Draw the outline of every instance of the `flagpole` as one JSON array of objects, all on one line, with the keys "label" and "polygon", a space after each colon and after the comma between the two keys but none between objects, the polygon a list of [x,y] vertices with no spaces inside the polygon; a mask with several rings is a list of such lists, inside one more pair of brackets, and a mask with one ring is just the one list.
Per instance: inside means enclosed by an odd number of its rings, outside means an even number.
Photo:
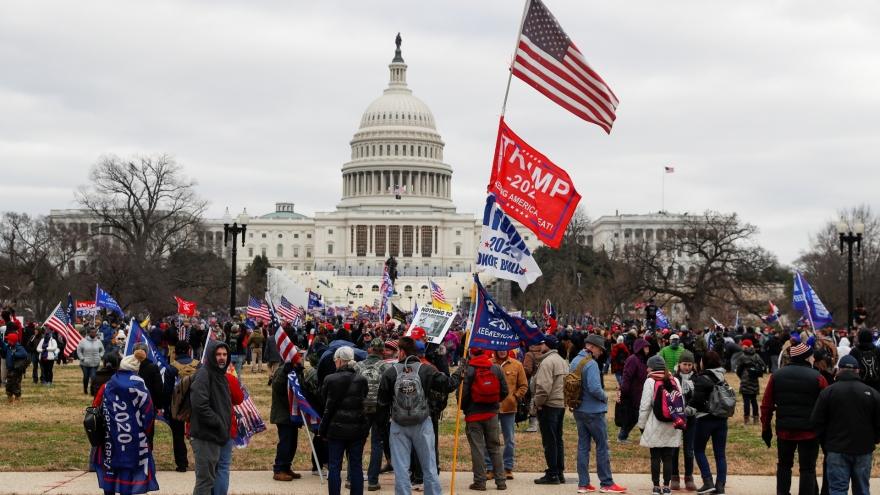
[{"label": "flagpole", "polygon": [[501,117],[504,117],[506,110],[506,105],[509,93],[509,91],[512,79],[513,64],[515,60],[519,45],[522,33],[522,29],[528,10],[531,0],[526,0],[525,2],[517,37],[515,47],[509,69],[509,75],[502,107]]},{"label": "flagpole", "polygon": [[665,213],[665,181],[666,171],[664,166],[663,174],[661,194],[661,213]]},{"label": "flagpole", "polygon": [[[451,474],[451,480],[450,495],[454,495],[457,460],[459,441],[461,405],[463,394],[464,380],[462,380],[459,386],[457,403],[455,427],[454,444],[452,465]],[[476,322],[472,322],[471,329],[467,333],[467,337],[463,354],[466,359],[471,338],[473,331],[473,324]],[[474,281],[474,286],[476,289],[476,281]]]},{"label": "flagpole", "polygon": [[300,415],[303,419],[306,429],[307,433],[307,437],[309,441],[313,457],[315,464],[318,469],[319,479],[320,477],[321,484],[324,484],[323,470],[320,463],[316,453],[310,430],[310,425],[301,408],[299,408]]}]

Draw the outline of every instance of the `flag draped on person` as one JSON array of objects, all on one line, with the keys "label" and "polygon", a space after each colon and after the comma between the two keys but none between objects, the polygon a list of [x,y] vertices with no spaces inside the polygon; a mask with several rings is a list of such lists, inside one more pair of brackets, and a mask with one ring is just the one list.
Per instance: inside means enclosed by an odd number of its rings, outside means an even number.
[{"label": "flag draped on person", "polygon": [[557,20],[541,0],[530,0],[522,24],[512,69],[513,74],[565,109],[584,120],[599,125],[609,134],[616,118],[617,98],[601,77],[596,72],[565,32]]},{"label": "flag draped on person", "polygon": [[310,427],[316,430],[321,421],[321,417],[319,413],[315,411],[303,394],[297,373],[292,370],[288,375],[288,396],[290,411],[290,420],[295,423],[304,424],[304,416]]},{"label": "flag draped on person", "polygon": [[497,206],[495,194],[488,194],[483,219],[482,229],[476,266],[478,272],[485,272],[498,278],[510,280],[517,282],[523,291],[543,273],[510,218]]},{"label": "flag draped on person", "polygon": [[833,319],[815,292],[798,269],[794,279],[793,302],[793,310],[798,311],[803,311],[814,330],[831,323]]},{"label": "flag draped on person", "polygon": [[664,328],[664,329],[669,327],[668,320],[664,312],[659,308],[657,308],[656,319],[656,323],[658,328]]},{"label": "flag draped on person", "polygon": [[177,312],[182,315],[189,316],[193,316],[195,312],[196,304],[195,302],[186,301],[177,296],[174,296],[178,306]]},{"label": "flag draped on person", "polygon": [[[146,357],[156,364],[158,368],[163,381],[164,382],[170,364],[167,361],[156,348],[154,344],[142,327],[139,324],[135,318],[132,318],[129,326],[129,333],[123,353],[123,356],[128,356],[134,353],[134,345],[141,342],[145,343],[148,348]],[[168,423],[168,421],[164,416],[164,411],[160,409],[156,409],[156,418]]]},{"label": "flag draped on person", "polygon": [[67,356],[72,350],[70,352],[71,333],[78,335],[80,334],[75,329],[71,330],[72,328],[67,312],[59,303],[44,323],[43,326],[51,329],[65,338],[67,344],[62,351]]},{"label": "flag draped on person", "polygon": [[106,292],[96,285],[96,291],[95,304],[97,307],[101,307],[112,310],[117,311],[120,315],[124,316],[124,312],[115,300],[110,294]]},{"label": "flag draped on person", "polygon": [[780,316],[780,312],[777,306],[771,301],[769,303],[769,310],[770,314],[763,319],[768,323],[772,323],[776,321]]},{"label": "flag draped on person", "polygon": [[264,321],[269,320],[269,313],[267,305],[251,296],[249,296],[249,300],[247,310],[247,316],[256,318],[260,318],[264,320]]},{"label": "flag draped on person", "polygon": [[497,305],[479,281],[479,277],[475,273],[474,278],[477,289],[473,328],[469,346],[490,350],[511,350],[519,347],[521,342],[527,346],[540,344],[543,338],[540,328],[530,320],[508,314],[501,307]]}]

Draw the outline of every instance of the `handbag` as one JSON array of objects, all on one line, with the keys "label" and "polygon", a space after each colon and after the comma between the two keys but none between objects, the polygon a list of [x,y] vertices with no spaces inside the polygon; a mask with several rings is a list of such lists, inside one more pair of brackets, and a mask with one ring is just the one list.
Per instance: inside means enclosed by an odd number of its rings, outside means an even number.
[{"label": "handbag", "polygon": [[106,422],[103,413],[103,408],[100,406],[90,406],[85,409],[83,424],[85,430],[90,443],[92,447],[96,447],[102,445],[105,439],[106,431]]},{"label": "handbag", "polygon": [[530,415],[529,412],[529,405],[531,401],[531,392],[527,390],[527,393],[522,400],[518,402],[517,406],[517,410],[515,414],[515,423],[520,423],[528,420]]}]

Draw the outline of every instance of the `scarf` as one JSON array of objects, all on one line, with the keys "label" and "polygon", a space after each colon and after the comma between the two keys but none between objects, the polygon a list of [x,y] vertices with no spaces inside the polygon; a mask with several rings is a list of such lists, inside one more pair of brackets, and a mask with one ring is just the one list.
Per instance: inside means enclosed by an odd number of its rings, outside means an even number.
[{"label": "scarf", "polygon": [[47,331],[44,336],[42,346],[41,360],[48,360],[48,351],[49,343],[51,339],[51,331]]}]

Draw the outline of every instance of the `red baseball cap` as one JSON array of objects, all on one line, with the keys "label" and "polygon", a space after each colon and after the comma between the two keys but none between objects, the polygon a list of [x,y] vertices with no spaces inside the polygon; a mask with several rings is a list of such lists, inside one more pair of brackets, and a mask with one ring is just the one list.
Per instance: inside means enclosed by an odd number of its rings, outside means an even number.
[{"label": "red baseball cap", "polygon": [[411,330],[410,335],[414,340],[420,340],[425,338],[426,337],[426,333],[424,329],[420,327],[416,327]]}]

